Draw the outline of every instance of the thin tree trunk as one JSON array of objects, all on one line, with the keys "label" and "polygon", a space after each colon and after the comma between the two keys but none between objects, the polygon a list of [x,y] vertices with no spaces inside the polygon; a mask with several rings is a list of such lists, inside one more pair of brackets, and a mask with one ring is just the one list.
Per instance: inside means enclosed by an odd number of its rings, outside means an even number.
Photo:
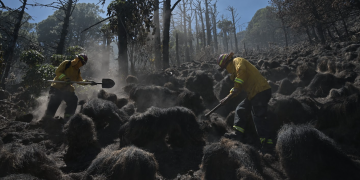
[{"label": "thin tree trunk", "polygon": [[188,27],[188,32],[189,30],[188,35],[188,41],[190,49],[189,50],[189,54],[190,56],[193,52],[193,48],[192,37],[192,28],[191,23],[192,25],[191,18],[192,17],[188,17],[188,24],[189,22]]},{"label": "thin tree trunk", "polygon": [[10,42],[9,49],[6,53],[7,54],[6,57],[8,57],[6,63],[5,71],[2,77],[1,81],[1,85],[2,89],[5,89],[5,80],[8,76],[11,66],[12,61],[13,59],[15,46],[18,38],[19,31],[21,27],[21,22],[23,18],[24,12],[27,2],[27,0],[24,0],[23,3],[21,10],[18,17],[17,22],[14,27],[13,38],[12,36],[12,41]]},{"label": "thin tree trunk", "polygon": [[68,33],[68,30],[70,18],[72,11],[73,0],[69,0],[67,4],[66,12],[65,13],[64,23],[62,29],[60,39],[60,41],[57,47],[56,54],[62,54],[64,53],[66,37]]},{"label": "thin tree trunk", "polygon": [[283,18],[281,18],[283,32],[284,32],[286,46],[284,47],[288,47],[288,35],[285,24]]},{"label": "thin tree trunk", "polygon": [[130,68],[130,73],[128,74],[135,75],[134,59],[134,52],[135,44],[133,43],[130,44],[129,54]]},{"label": "thin tree trunk", "polygon": [[208,0],[205,0],[205,14],[206,24],[207,40],[207,45],[211,45],[212,39],[211,35],[210,22],[209,14],[208,5]]},{"label": "thin tree trunk", "polygon": [[224,40],[226,51],[227,53],[229,51],[228,46],[228,40],[227,33],[225,30],[224,35]]},{"label": "thin tree trunk", "polygon": [[200,20],[202,25],[202,40],[203,46],[205,49],[206,43],[205,32],[205,28],[204,21],[202,13],[201,5],[199,3],[200,13],[199,11],[200,16]]},{"label": "thin tree trunk", "polygon": [[165,0],[164,3],[164,7],[163,24],[164,28],[163,33],[163,69],[165,69],[169,68],[169,41],[170,37],[169,33],[170,29],[171,9],[171,0]]},{"label": "thin tree trunk", "polygon": [[196,28],[195,26],[196,32],[196,52],[197,50],[196,55],[198,51],[199,53],[199,47],[200,49],[199,42],[199,35],[198,31],[199,33],[198,20],[197,15],[197,11],[195,8],[195,14]]},{"label": "thin tree trunk", "polygon": [[232,17],[233,23],[233,30],[235,41],[235,52],[238,52],[238,44],[236,34],[236,25],[234,12],[234,8],[229,9],[231,10]]},{"label": "thin tree trunk", "polygon": [[128,43],[127,40],[127,36],[125,24],[125,18],[119,11],[118,14],[120,17],[117,18],[118,28],[118,39],[119,37],[118,46],[119,52],[118,57],[119,67],[119,72],[120,80],[123,81],[127,77],[128,73],[128,58],[127,47]]},{"label": "thin tree trunk", "polygon": [[218,46],[217,33],[216,17],[217,10],[216,5],[216,3],[214,3],[214,12],[212,13],[213,29],[214,43],[215,51],[217,54],[218,50]]},{"label": "thin tree trunk", "polygon": [[178,37],[178,33],[176,33],[176,58],[177,66],[180,67],[180,63],[179,52],[179,48]]},{"label": "thin tree trunk", "polygon": [[184,41],[185,53],[185,62],[189,61],[190,59],[189,53],[189,49],[187,45],[188,41],[187,30],[186,13],[186,5],[184,1],[183,3],[183,9],[182,13],[183,19],[184,37]]},{"label": "thin tree trunk", "polygon": [[156,69],[161,69],[161,45],[160,32],[160,28],[159,11],[159,0],[155,0],[155,10],[154,15],[155,33],[154,41],[155,59],[155,65]]}]

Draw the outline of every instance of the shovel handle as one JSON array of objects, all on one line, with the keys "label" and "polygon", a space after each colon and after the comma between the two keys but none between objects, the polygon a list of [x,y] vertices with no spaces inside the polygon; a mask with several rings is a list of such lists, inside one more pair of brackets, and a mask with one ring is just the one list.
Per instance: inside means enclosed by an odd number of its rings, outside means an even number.
[{"label": "shovel handle", "polygon": [[[92,82],[88,82],[78,81],[70,81],[70,83],[86,84],[92,84]],[[65,81],[59,81],[51,80],[47,80],[48,82],[59,83],[69,83]],[[98,84],[103,84],[101,83],[95,83]]]},{"label": "shovel handle", "polygon": [[230,98],[231,97],[233,96],[233,92],[232,94],[228,95],[223,103],[220,103],[206,114],[205,113],[205,117],[207,117],[216,110],[224,104],[226,103],[224,102],[227,102]]}]

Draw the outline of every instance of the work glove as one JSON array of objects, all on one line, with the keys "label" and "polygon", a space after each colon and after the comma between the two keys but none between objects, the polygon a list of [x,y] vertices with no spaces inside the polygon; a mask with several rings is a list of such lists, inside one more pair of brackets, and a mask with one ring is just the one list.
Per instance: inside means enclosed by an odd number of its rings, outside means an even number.
[{"label": "work glove", "polygon": [[97,83],[93,81],[85,80],[83,81],[86,82],[90,82],[90,85],[94,86],[92,85],[97,85]]},{"label": "work glove", "polygon": [[229,94],[228,96],[227,96],[221,100],[220,101],[221,104],[226,104],[227,100],[230,96]]},{"label": "work glove", "polygon": [[67,84],[71,84],[71,81],[69,77],[65,77],[67,78],[64,78],[64,80]]},{"label": "work glove", "polygon": [[93,85],[91,86],[96,85],[97,85],[97,83],[93,81],[88,81],[92,83],[89,85]]}]

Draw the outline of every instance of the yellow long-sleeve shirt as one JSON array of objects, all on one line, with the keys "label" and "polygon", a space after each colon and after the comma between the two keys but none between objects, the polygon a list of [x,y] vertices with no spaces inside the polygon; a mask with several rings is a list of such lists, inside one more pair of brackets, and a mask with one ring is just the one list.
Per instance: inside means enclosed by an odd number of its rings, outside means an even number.
[{"label": "yellow long-sleeve shirt", "polygon": [[271,88],[267,81],[260,73],[254,65],[253,65],[248,61],[243,58],[238,57],[238,58],[233,59],[233,61],[229,63],[228,64],[226,68],[227,70],[231,75],[231,80],[234,81],[234,89],[238,90],[236,94],[233,94],[236,96],[241,90],[245,90],[246,91],[248,95],[248,99],[250,100],[258,93]]},{"label": "yellow long-sleeve shirt", "polygon": [[[71,61],[71,65],[65,70],[66,65],[70,62],[70,60],[66,60],[62,62],[56,70],[55,72],[56,76],[54,79],[56,81],[62,81],[66,78],[70,78],[70,81],[83,81],[83,79],[82,79],[78,63],[78,61]],[[73,85],[64,83],[52,83],[51,86],[60,90],[74,92],[75,89]]]}]

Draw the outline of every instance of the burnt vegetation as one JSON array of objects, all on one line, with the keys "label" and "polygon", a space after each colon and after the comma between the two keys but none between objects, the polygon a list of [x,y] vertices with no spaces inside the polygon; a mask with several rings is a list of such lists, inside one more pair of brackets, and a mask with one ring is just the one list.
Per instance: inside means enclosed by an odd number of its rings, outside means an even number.
[{"label": "burnt vegetation", "polygon": [[[220,17],[217,0],[190,0],[166,1],[151,0],[117,1],[99,0],[108,4],[107,20],[98,16],[102,9],[97,5],[70,0],[60,0],[47,4],[36,3],[36,6],[56,8],[55,13],[37,24],[30,23],[31,16],[26,11],[34,5],[22,0],[20,8],[13,9],[0,0],[0,87],[0,179],[92,180],[119,179],[150,180],[235,180],[242,179],[277,180],[360,179],[360,2],[351,0],[271,0],[268,7],[258,10],[244,31],[238,20],[236,9],[230,5],[227,9],[230,13]],[[235,107],[248,96],[244,91],[232,98],[209,116],[204,116],[227,95],[234,84],[226,70],[217,68],[216,59],[220,53],[232,52],[252,63],[268,81],[272,90],[272,96],[268,104],[267,118],[276,146],[274,154],[265,154],[258,152],[261,147],[250,110],[246,116],[246,132],[242,142],[225,139],[224,134],[233,132]],[[99,86],[75,86],[75,92],[79,100],[76,113],[69,118],[63,118],[65,104],[60,105],[55,117],[43,117],[50,84],[43,81],[53,79],[56,67],[65,59],[74,59],[78,53],[88,53],[89,63],[81,69],[82,77],[87,80],[114,79],[117,84],[111,89],[103,89]]]}]

